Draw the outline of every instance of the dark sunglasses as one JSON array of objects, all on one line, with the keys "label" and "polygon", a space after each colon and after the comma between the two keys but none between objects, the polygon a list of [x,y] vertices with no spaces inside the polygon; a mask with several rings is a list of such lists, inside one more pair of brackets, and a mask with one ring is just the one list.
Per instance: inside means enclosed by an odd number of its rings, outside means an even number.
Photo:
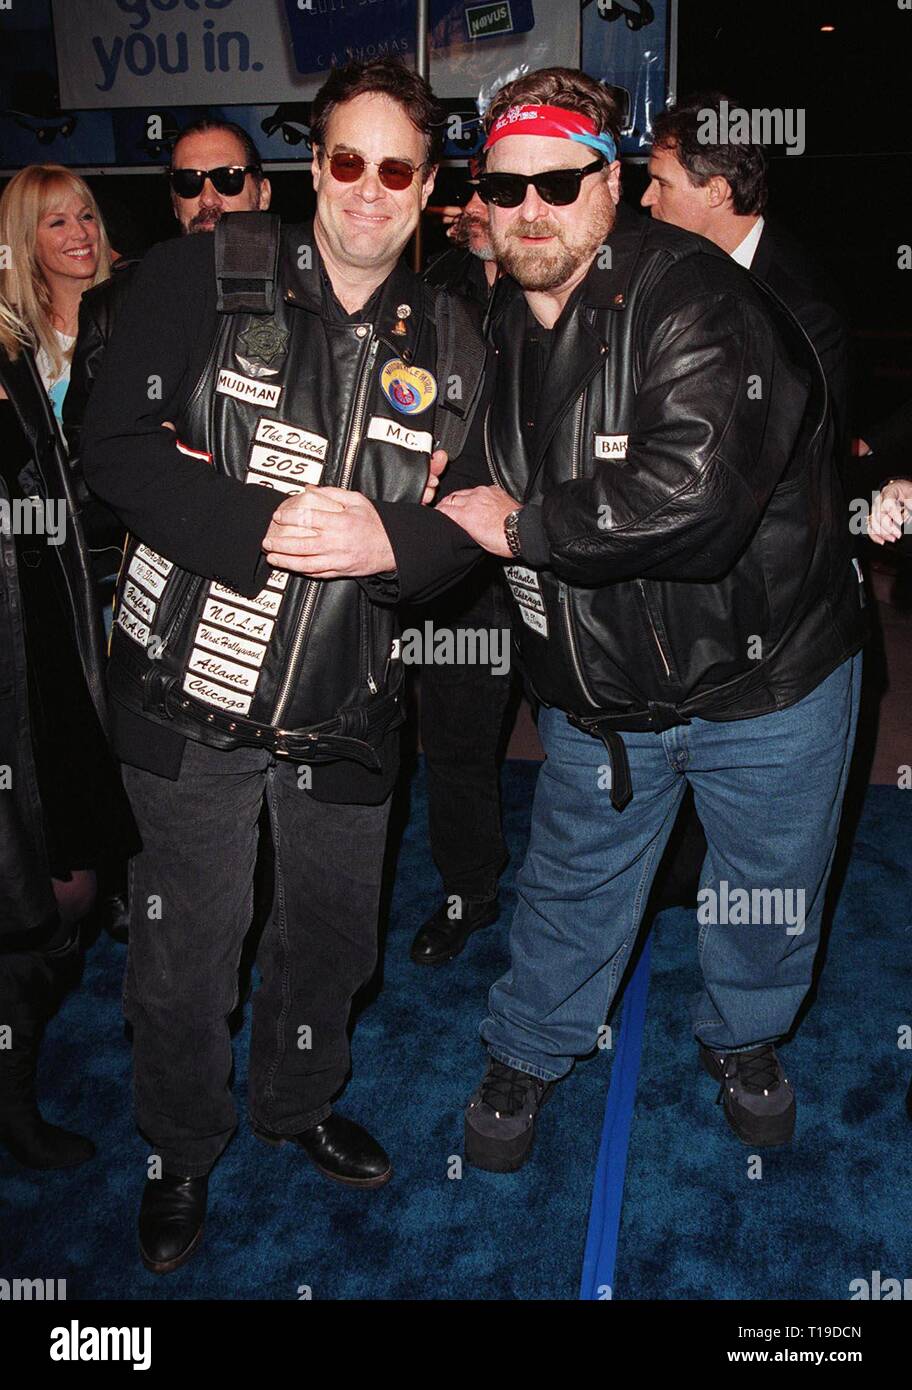
[{"label": "dark sunglasses", "polygon": [[[393,158],[385,158],[378,163],[367,161],[359,154],[349,151],[338,151],[330,156],[329,163],[331,174],[338,182],[349,183],[356,182],[363,174],[367,164],[377,168],[380,181],[388,190],[401,191],[410,186],[417,170],[409,161]],[[424,169],[423,164],[418,169]]]},{"label": "dark sunglasses", "polygon": [[261,166],[253,164],[244,166],[221,166],[207,170],[184,168],[172,169],[169,174],[171,184],[178,197],[186,199],[198,197],[201,193],[207,178],[211,181],[216,191],[223,196],[236,196],[242,192],[247,173],[261,173]]},{"label": "dark sunglasses", "polygon": [[581,168],[551,170],[529,176],[514,173],[486,172],[480,174],[476,183],[477,191],[483,202],[500,207],[513,208],[521,205],[525,199],[528,187],[531,183],[543,201],[553,206],[564,206],[572,204],[578,198],[583,178],[606,166],[604,159],[600,158]]}]

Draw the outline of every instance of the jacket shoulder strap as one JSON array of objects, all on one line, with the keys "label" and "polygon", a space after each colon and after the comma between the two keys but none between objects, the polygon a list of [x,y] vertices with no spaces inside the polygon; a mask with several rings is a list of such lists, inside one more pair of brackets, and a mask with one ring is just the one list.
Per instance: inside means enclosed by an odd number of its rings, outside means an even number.
[{"label": "jacket shoulder strap", "polygon": [[268,212],[238,212],[223,216],[215,226],[215,268],[217,287],[217,310],[221,313],[245,312],[255,314],[271,314],[275,312],[277,272],[280,238],[280,219],[276,214]]},{"label": "jacket shoulder strap", "polygon": [[[434,294],[434,313],[437,331],[437,369],[438,395],[435,421],[436,431],[435,447],[445,449],[450,458],[456,458],[462,450],[471,425],[480,395],[487,349],[481,331],[481,317],[476,307],[463,298],[440,288]],[[454,379],[458,389],[451,391],[450,384]]]}]

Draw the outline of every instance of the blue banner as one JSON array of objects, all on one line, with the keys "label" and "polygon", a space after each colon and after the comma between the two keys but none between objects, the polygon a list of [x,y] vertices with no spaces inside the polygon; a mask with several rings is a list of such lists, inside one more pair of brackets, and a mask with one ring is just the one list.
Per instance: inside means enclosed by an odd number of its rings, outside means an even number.
[{"label": "blue banner", "polygon": [[582,70],[595,78],[619,89],[626,113],[621,148],[622,156],[647,156],[652,142],[652,119],[668,104],[671,0],[583,0],[582,23]]}]

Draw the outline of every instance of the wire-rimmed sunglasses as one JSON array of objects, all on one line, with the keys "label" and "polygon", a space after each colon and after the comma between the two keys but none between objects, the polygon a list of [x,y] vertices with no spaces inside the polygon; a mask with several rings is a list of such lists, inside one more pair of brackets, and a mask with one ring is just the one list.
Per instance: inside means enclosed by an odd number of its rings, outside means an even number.
[{"label": "wire-rimmed sunglasses", "polygon": [[367,166],[376,167],[379,178],[384,187],[392,191],[401,191],[409,187],[417,173],[424,168],[423,164],[416,167],[406,160],[391,157],[385,158],[378,162],[366,160],[358,153],[351,151],[337,151],[329,157],[330,172],[337,181],[344,183],[354,183],[362,176]]},{"label": "wire-rimmed sunglasses", "polygon": [[483,202],[500,207],[515,208],[524,202],[529,184],[533,185],[543,201],[552,206],[567,206],[576,201],[579,195],[583,178],[605,167],[605,161],[602,157],[581,168],[557,169],[542,172],[527,176],[516,173],[500,172],[485,172],[480,174],[476,182],[477,191]]},{"label": "wire-rimmed sunglasses", "polygon": [[211,181],[216,191],[223,196],[236,196],[242,192],[247,173],[262,173],[261,166],[256,164],[221,166],[206,170],[202,169],[181,168],[169,170],[170,183],[178,197],[185,199],[197,198],[201,193],[207,178]]}]

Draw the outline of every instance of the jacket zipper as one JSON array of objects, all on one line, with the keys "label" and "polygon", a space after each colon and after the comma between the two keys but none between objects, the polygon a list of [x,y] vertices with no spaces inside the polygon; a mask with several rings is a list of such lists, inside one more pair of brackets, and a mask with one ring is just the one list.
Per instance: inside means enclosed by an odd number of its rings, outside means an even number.
[{"label": "jacket zipper", "polygon": [[580,687],[586,699],[593,707],[598,708],[598,702],[593,696],[584,677],[582,666],[577,648],[570,609],[570,594],[567,586],[563,581],[559,581],[559,600],[562,611],[567,642],[574,670]]},{"label": "jacket zipper", "polygon": [[503,480],[499,475],[495,466],[491,452],[489,437],[489,420],[491,407],[489,405],[486,409],[483,428],[483,433],[486,459],[488,466],[489,472],[495,484],[500,487],[505,491],[510,492]]},{"label": "jacket zipper", "polygon": [[671,673],[670,666],[664,650],[650,610],[643,580],[638,578],[637,583],[642,595],[644,604],[652,633],[662,661],[666,676],[670,680]]},{"label": "jacket zipper", "polygon": [[[285,674],[278,693],[271,720],[272,727],[278,728],[297,674],[296,667],[307,638],[320,588],[321,581],[309,580],[297,628],[289,655]],[[374,338],[361,369],[339,486],[346,489],[349,485],[362,435],[363,420],[371,370],[379,349],[379,339]]]},{"label": "jacket zipper", "polygon": [[363,590],[359,590],[361,622],[361,668],[364,682],[373,694],[378,694],[378,687],[371,670],[372,640],[372,605]]}]

